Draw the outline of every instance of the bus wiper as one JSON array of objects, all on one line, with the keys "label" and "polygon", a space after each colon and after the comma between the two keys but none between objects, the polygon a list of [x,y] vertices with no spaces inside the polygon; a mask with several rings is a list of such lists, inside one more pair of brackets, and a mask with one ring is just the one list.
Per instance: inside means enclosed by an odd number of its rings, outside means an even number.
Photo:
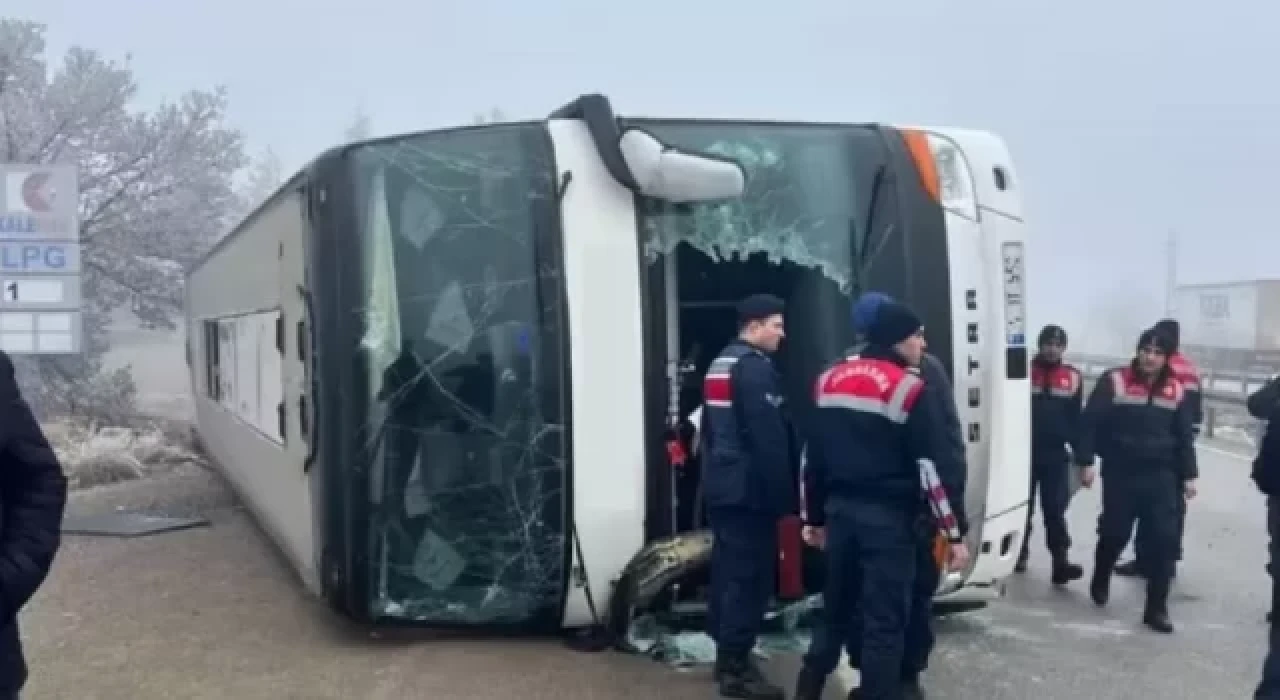
[{"label": "bus wiper", "polygon": [[[867,232],[867,236],[862,247],[864,255],[869,244],[875,215],[878,209],[879,193],[888,167],[882,163],[877,168],[873,176],[870,190],[867,214],[863,230]],[[865,256],[859,261],[860,266],[866,262]]]},{"label": "bus wiper", "polygon": [[557,185],[555,195],[558,203],[562,203],[565,195],[573,179],[573,171],[565,171]]},{"label": "bus wiper", "polygon": [[[856,263],[857,277],[860,280],[864,278],[871,262],[875,259],[893,232],[894,226],[892,222],[886,227],[882,235],[878,237],[873,236],[873,226],[879,205],[880,191],[888,173],[888,166],[882,163],[876,170],[871,183],[868,207],[865,223],[862,228],[866,233],[861,245],[857,247]],[[857,242],[857,231],[851,231],[854,241]],[[870,247],[875,242],[875,249],[869,253]]]}]

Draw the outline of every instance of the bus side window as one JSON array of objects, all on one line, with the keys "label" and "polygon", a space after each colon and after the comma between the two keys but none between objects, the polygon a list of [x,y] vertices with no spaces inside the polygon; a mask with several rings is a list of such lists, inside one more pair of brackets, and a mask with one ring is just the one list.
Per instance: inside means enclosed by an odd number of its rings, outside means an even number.
[{"label": "bus side window", "polygon": [[306,364],[308,352],[307,337],[307,332],[304,318],[296,322],[296,344],[299,362]]}]

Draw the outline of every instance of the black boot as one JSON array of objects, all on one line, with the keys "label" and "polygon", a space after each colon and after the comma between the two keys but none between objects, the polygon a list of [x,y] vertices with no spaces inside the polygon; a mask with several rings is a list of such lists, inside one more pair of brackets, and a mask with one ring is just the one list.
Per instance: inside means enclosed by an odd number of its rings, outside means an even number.
[{"label": "black boot", "polygon": [[1107,556],[1102,552],[1096,552],[1095,557],[1095,564],[1089,588],[1090,596],[1097,606],[1101,607],[1106,605],[1109,600],[1111,577],[1112,569],[1114,565],[1114,558]]},{"label": "black boot", "polygon": [[1028,570],[1029,554],[1029,546],[1032,529],[1029,518],[1026,532],[1024,534],[1018,558],[1015,564],[1015,573],[1024,573]]},{"label": "black boot", "polygon": [[781,688],[768,682],[755,664],[751,662],[749,656],[718,657],[714,674],[717,680],[721,697],[749,700],[785,700],[785,694]]},{"label": "black boot", "polygon": [[807,667],[802,666],[797,679],[794,700],[821,700],[825,686],[826,676],[821,675]]},{"label": "black boot", "polygon": [[912,679],[904,679],[902,686],[902,696],[903,700],[926,700],[927,697],[923,688],[920,683],[917,677]]},{"label": "black boot", "polygon": [[1143,621],[1150,629],[1163,634],[1173,634],[1174,626],[1169,616],[1167,602],[1171,583],[1166,579],[1148,579],[1147,588],[1147,597],[1144,612]]},{"label": "black boot", "polygon": [[1115,573],[1121,576],[1132,578],[1138,578],[1144,575],[1137,559],[1135,559],[1119,565],[1115,566]]},{"label": "black boot", "polygon": [[1069,561],[1065,553],[1055,553],[1053,559],[1051,581],[1054,585],[1060,586],[1079,579],[1083,577],[1083,571],[1082,567]]}]

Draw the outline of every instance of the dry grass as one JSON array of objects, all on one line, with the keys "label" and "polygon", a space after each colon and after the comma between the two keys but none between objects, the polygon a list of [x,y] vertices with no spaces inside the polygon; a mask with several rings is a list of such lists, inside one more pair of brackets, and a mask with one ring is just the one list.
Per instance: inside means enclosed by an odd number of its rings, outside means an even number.
[{"label": "dry grass", "polygon": [[207,466],[207,461],[201,452],[189,423],[155,420],[133,428],[93,425],[70,421],[53,422],[44,426],[44,430],[64,469],[73,490],[139,479],[169,471],[177,466],[187,464]]}]

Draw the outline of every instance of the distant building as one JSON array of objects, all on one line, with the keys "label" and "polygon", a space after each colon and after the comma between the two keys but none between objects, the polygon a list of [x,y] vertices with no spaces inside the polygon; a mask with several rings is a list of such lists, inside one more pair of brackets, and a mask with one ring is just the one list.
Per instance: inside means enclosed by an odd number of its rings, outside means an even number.
[{"label": "distant building", "polygon": [[1181,285],[1174,292],[1175,316],[1182,326],[1181,337],[1183,349],[1204,366],[1227,370],[1280,372],[1280,279],[1266,279],[1213,284]]}]

